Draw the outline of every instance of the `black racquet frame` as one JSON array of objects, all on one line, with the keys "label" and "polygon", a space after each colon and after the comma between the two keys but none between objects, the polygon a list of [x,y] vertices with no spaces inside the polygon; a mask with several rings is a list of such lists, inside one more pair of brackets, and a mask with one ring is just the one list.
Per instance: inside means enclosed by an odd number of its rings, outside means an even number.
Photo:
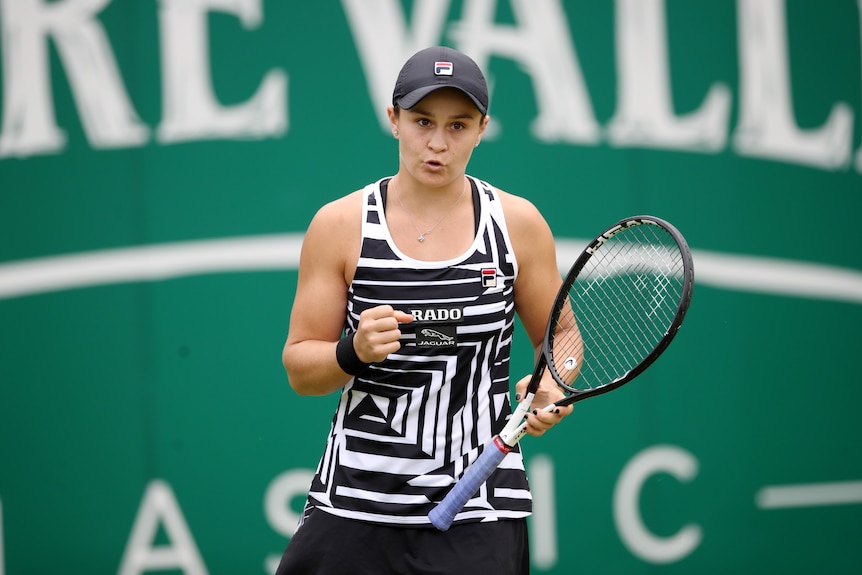
[{"label": "black racquet frame", "polygon": [[[505,456],[526,433],[525,415],[532,409],[532,402],[546,368],[567,396],[543,408],[548,411],[614,390],[631,381],[640,374],[660,356],[674,338],[682,324],[691,301],[694,283],[694,270],[691,252],[682,234],[669,222],[653,216],[643,215],[622,219],[592,240],[579,256],[563,280],[550,313],[542,348],[524,398],[517,406],[504,429],[492,441],[447,495],[429,515],[432,525],[446,531],[467,502],[497,467]],[[622,232],[635,226],[657,226],[667,232],[678,251],[681,262],[682,284],[676,309],[664,333],[652,349],[640,361],[612,380],[584,389],[580,389],[566,382],[553,361],[553,347],[557,331],[557,324],[565,307],[571,304],[571,289],[590,261],[607,242]],[[579,332],[577,338],[582,349],[583,343]],[[578,318],[573,308],[572,315]]]}]

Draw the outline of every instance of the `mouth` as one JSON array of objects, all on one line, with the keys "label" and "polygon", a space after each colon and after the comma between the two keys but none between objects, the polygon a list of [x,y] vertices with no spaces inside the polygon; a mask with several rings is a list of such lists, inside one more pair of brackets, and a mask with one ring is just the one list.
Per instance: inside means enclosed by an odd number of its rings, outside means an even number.
[{"label": "mouth", "polygon": [[445,167],[443,163],[439,161],[435,160],[428,160],[424,163],[428,169],[436,171],[444,168]]}]

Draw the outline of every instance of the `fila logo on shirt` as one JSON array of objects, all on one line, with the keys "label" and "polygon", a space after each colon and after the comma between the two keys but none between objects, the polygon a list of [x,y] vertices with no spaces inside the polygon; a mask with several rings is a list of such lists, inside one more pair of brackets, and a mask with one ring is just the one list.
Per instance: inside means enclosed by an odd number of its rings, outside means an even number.
[{"label": "fila logo on shirt", "polygon": [[453,76],[453,62],[437,61],[435,64],[435,75],[442,76]]},{"label": "fila logo on shirt", "polygon": [[492,288],[497,287],[497,270],[493,268],[484,268],[481,270],[482,282],[482,286],[485,288]]}]

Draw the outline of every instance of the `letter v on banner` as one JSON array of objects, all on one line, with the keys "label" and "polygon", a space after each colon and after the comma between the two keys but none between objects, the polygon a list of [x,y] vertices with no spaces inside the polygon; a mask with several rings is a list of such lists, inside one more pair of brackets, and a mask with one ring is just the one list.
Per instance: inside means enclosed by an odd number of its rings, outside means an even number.
[{"label": "letter v on banner", "polygon": [[459,48],[474,58],[481,68],[486,68],[491,57],[500,57],[513,60],[530,76],[535,96],[538,115],[529,128],[536,139],[543,142],[566,142],[582,144],[599,143],[601,131],[597,122],[570,30],[567,25],[567,18],[562,0],[509,0],[514,16],[514,24],[496,22],[494,2],[483,0],[472,0],[463,3],[461,20],[453,24],[449,36],[455,39]]},{"label": "letter v on banner", "polygon": [[[385,108],[390,104],[392,88],[403,62],[416,51],[427,46],[440,44],[451,1],[431,0],[415,0],[409,20],[405,15],[402,3],[398,0],[342,0],[343,7],[354,38],[380,125],[384,131],[388,131],[388,118]],[[388,30],[387,34],[381,34],[379,30]],[[408,27],[407,21],[413,23]]]}]

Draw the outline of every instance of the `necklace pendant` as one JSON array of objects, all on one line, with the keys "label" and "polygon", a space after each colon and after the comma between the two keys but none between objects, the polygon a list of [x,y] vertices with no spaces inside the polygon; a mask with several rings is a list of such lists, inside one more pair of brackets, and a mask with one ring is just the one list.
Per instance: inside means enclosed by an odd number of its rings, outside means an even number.
[{"label": "necklace pendant", "polygon": [[[451,205],[434,223],[430,228],[423,233],[416,224],[410,211],[404,205],[399,194],[394,196],[396,199],[415,230],[419,234],[416,240],[420,243],[423,243],[427,235],[437,228],[455,208],[469,187],[466,178],[463,187],[457,199]],[[394,195],[394,181],[392,189]]]}]

